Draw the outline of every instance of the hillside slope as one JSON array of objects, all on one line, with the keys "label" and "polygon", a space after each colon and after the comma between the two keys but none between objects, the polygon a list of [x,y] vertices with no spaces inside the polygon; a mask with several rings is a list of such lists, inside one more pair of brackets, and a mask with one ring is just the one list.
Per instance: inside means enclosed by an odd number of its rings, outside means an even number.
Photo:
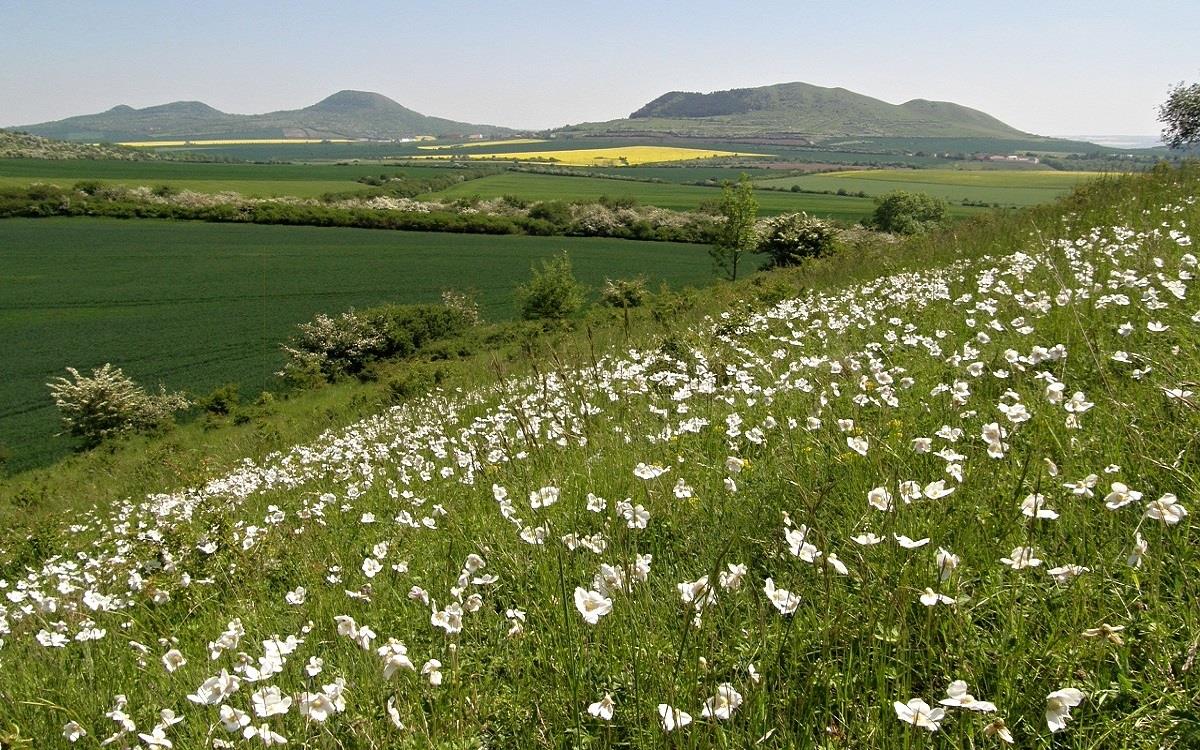
[{"label": "hillside slope", "polygon": [[90,144],[71,143],[18,132],[0,130],[0,158],[42,159],[59,160],[92,159],[131,161],[143,161],[154,160],[159,157],[155,154],[128,148]]},{"label": "hillside slope", "polygon": [[394,139],[421,135],[462,136],[471,134],[504,135],[513,131],[494,126],[465,123],[423,115],[377,93],[346,90],[334,94],[309,107],[252,115],[228,114],[201,102],[184,101],[137,109],[121,105],[102,113],[25,126],[20,129],[38,135],[65,140],[114,142],[148,140],[178,140],[276,138],[317,138]]},{"label": "hillside slope", "polygon": [[1093,183],[1059,204],[957,226],[940,235],[816,263],[798,272],[758,277],[733,290],[744,299],[687,327],[671,316],[647,338],[595,352],[588,337],[527,364],[485,360],[475,387],[445,388],[306,443],[246,460],[208,482],[58,515],[58,530],[2,539],[6,678],[0,688],[0,725],[59,748],[72,736],[167,739],[184,748],[220,741],[345,746],[559,747],[740,747],[898,748],[923,744],[931,731],[945,746],[1093,748],[1186,748],[1200,740],[1195,634],[1200,631],[1200,481],[1196,227],[1200,225],[1200,169]]},{"label": "hillside slope", "polygon": [[567,127],[566,132],[614,133],[651,132],[706,136],[797,135],[816,137],[847,136],[1027,138],[1028,134],[1011,127],[986,113],[948,102],[936,102],[918,99],[895,105],[841,88],[826,88],[798,82],[706,93],[675,91],[662,95],[631,114],[627,119]]}]

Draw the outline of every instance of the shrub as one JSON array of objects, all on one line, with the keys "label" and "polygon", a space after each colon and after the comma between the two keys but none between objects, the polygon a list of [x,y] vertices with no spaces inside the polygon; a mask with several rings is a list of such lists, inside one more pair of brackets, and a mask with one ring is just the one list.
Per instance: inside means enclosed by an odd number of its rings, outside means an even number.
[{"label": "shrub", "polygon": [[839,231],[828,221],[801,212],[778,216],[767,220],[761,232],[757,252],[767,254],[773,267],[783,267],[799,265],[804,259],[829,255],[835,250]]},{"label": "shrub", "polygon": [[569,257],[565,251],[559,255],[542,262],[540,269],[536,267],[531,269],[532,276],[529,282],[517,288],[518,305],[523,319],[528,320],[542,319],[559,320],[569,317],[579,311],[583,304],[583,287],[574,276]]},{"label": "shrub", "polygon": [[457,308],[447,304],[425,305],[387,305],[360,311],[352,309],[333,318],[319,313],[311,322],[300,324],[295,335],[282,347],[289,360],[279,375],[296,385],[308,386],[350,375],[371,379],[374,375],[366,370],[368,364],[378,359],[410,357],[433,341],[457,335],[476,322],[478,313],[473,299],[465,294],[455,293],[462,297]]},{"label": "shrub", "polygon": [[876,208],[870,222],[873,228],[898,234],[917,234],[925,232],[946,219],[947,202],[924,193],[911,193],[901,190],[889,193],[876,199]]},{"label": "shrub", "polygon": [[601,291],[601,304],[615,308],[633,308],[640,307],[645,301],[647,295],[646,282],[644,277],[639,276],[631,279],[606,279],[605,284]]},{"label": "shrub", "polygon": [[546,201],[534,205],[529,211],[529,217],[546,221],[558,227],[564,227],[571,223],[572,217],[570,206],[562,201]]},{"label": "shrub", "polygon": [[189,401],[181,393],[168,393],[160,387],[160,393],[150,395],[120,370],[108,363],[93,370],[90,377],[80,374],[76,369],[68,367],[71,378],[59,377],[47,384],[61,415],[65,431],[83,439],[86,447],[93,447],[108,438],[125,432],[154,430],[169,424],[175,412],[189,407]]},{"label": "shrub", "polygon": [[351,309],[334,318],[319,313],[311,322],[300,324],[296,333],[289,342],[282,347],[289,360],[279,374],[293,381],[320,380],[332,381],[341,376],[359,372],[384,344],[385,337],[373,327],[371,322]]},{"label": "shrub", "polygon": [[228,415],[239,403],[238,383],[229,383],[215,389],[208,395],[198,400],[197,405],[206,412],[216,415]]},{"label": "shrub", "polygon": [[444,305],[388,305],[363,311],[362,315],[370,329],[379,335],[382,340],[374,349],[367,352],[368,358],[409,357],[427,346],[430,342],[459,334],[468,327],[468,322],[461,312]]},{"label": "shrub", "polygon": [[443,306],[459,317],[465,327],[473,327],[479,325],[482,321],[477,295],[473,292],[465,292],[454,289],[445,289],[441,296]]}]

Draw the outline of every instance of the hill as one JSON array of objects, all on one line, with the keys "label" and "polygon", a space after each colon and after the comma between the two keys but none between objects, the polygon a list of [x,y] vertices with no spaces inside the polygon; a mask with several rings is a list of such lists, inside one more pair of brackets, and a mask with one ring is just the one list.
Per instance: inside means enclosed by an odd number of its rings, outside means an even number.
[{"label": "hill", "polygon": [[447,137],[481,134],[490,136],[511,134],[511,130],[494,126],[465,123],[418,113],[378,93],[343,90],[305,108],[252,115],[228,114],[199,101],[183,101],[137,109],[122,104],[102,113],[72,117],[56,121],[24,126],[19,129],[41,136],[71,141],[106,142],[155,140],[258,139],[281,138],[339,138],[384,140],[428,135]]},{"label": "hill", "polygon": [[0,130],[0,159],[20,158],[29,159],[72,160],[82,159],[97,160],[149,161],[158,159],[158,155],[136,149],[94,144],[85,144],[65,142],[19,132]]},{"label": "hill", "polygon": [[7,746],[69,747],[70,738],[193,748],[234,740],[328,747],[914,747],[1195,748],[1200,737],[1196,632],[1200,632],[1200,559],[1196,285],[1200,173],[1195,166],[1091,183],[1061,203],[983,219],[909,242],[848,247],[842,254],[689,297],[665,295],[623,325],[610,309],[571,330],[484,336],[456,362],[441,348],[441,378],[394,371],[254,407],[244,418],[88,454],[0,506],[5,670],[0,715]]},{"label": "hill", "polygon": [[918,99],[896,105],[842,88],[827,88],[799,82],[704,93],[675,91],[664,94],[632,113],[629,118],[567,127],[563,132],[595,134],[667,134],[683,136],[724,137],[775,136],[835,137],[847,136],[914,137],[1026,138],[1030,136],[985,113],[958,104]]}]

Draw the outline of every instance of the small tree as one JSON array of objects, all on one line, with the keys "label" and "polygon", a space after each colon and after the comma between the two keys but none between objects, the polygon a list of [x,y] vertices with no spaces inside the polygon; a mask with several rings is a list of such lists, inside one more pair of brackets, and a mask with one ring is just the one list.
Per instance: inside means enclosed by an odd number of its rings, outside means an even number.
[{"label": "small tree", "polygon": [[375,356],[385,343],[385,338],[367,318],[350,309],[336,317],[330,317],[322,313],[315,316],[311,322],[299,324],[296,332],[282,348],[288,360],[279,375],[295,382],[302,382],[326,380],[331,382],[344,375],[357,373]]},{"label": "small tree", "polygon": [[1186,86],[1181,82],[1172,88],[1165,103],[1159,107],[1158,120],[1165,125],[1162,135],[1163,140],[1171,149],[1181,149],[1200,144],[1200,82]]},{"label": "small tree", "polygon": [[766,221],[756,252],[767,254],[773,267],[783,267],[799,265],[805,258],[819,257],[831,254],[836,246],[838,231],[830,222],[800,212],[777,216]]},{"label": "small tree", "polygon": [[516,295],[522,318],[526,320],[544,319],[561,320],[574,314],[583,306],[584,290],[574,275],[568,254],[564,251],[560,254],[542,262],[540,267],[531,268],[531,280],[518,287]]},{"label": "small tree", "polygon": [[912,193],[901,190],[896,190],[876,199],[876,207],[869,224],[878,230],[900,234],[917,234],[927,231],[945,220],[947,212],[947,202],[924,193]]},{"label": "small tree", "polygon": [[736,280],[742,255],[754,251],[757,245],[756,223],[758,208],[751,183],[744,173],[736,183],[725,182],[717,214],[724,220],[718,226],[714,242],[710,250],[716,269],[730,280]]},{"label": "small tree", "polygon": [[125,432],[154,430],[168,424],[174,413],[189,406],[188,400],[181,393],[169,393],[161,388],[159,394],[149,394],[120,370],[108,363],[93,370],[90,377],[81,374],[74,368],[66,368],[72,379],[60,377],[48,383],[53,398],[60,411],[64,427],[67,432],[83,439],[86,447],[92,447],[111,437]]}]

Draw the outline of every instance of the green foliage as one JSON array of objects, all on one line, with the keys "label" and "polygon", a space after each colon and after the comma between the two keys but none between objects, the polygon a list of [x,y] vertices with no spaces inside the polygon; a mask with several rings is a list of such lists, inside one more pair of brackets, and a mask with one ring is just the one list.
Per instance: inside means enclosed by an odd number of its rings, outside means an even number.
[{"label": "green foliage", "polygon": [[945,221],[947,213],[947,205],[943,200],[921,193],[912,193],[902,190],[896,190],[876,199],[876,208],[869,223],[874,228],[882,231],[906,235],[918,234],[928,231]]},{"label": "green foliage", "polygon": [[799,265],[806,258],[822,257],[833,253],[836,247],[839,233],[836,227],[827,221],[801,213],[771,217],[761,229],[757,252],[768,255],[773,268]]},{"label": "green foliage", "polygon": [[81,374],[74,368],[66,368],[71,378],[59,377],[48,383],[54,403],[58,407],[63,425],[67,433],[82,439],[85,447],[94,447],[107,439],[128,432],[157,430],[169,424],[175,412],[188,408],[189,402],[182,394],[168,393],[162,388],[158,394],[149,394],[119,369],[108,363],[92,370],[91,376]]},{"label": "green foliage", "polygon": [[546,221],[558,228],[565,228],[572,220],[570,206],[562,201],[543,201],[533,206],[529,211],[529,218]]},{"label": "green foliage", "polygon": [[746,175],[742,175],[737,183],[727,183],[723,188],[718,210],[720,219],[710,254],[717,269],[724,277],[732,281],[737,279],[739,267],[743,255],[754,251],[758,241],[755,226],[758,208],[752,185]]},{"label": "green foliage", "polygon": [[646,279],[642,276],[626,279],[606,279],[600,294],[600,300],[602,304],[610,307],[626,309],[640,307],[645,301],[647,296]]},{"label": "green foliage", "polygon": [[542,262],[540,267],[532,267],[530,280],[517,288],[516,296],[521,317],[526,320],[561,320],[575,315],[582,308],[584,289],[574,275],[569,255],[564,250],[562,253]]},{"label": "green foliage", "polygon": [[227,416],[235,409],[240,402],[239,393],[239,385],[235,383],[228,383],[215,389],[208,395],[198,399],[196,403],[201,409],[208,413],[220,416]]},{"label": "green foliage", "polygon": [[431,342],[458,334],[470,324],[461,309],[453,309],[445,305],[386,305],[361,311],[348,310],[335,317],[319,313],[312,321],[298,325],[295,335],[282,347],[289,360],[279,375],[296,384],[307,385],[316,382],[332,382],[343,376],[360,374],[369,363],[382,359],[411,357]]},{"label": "green foliage", "polygon": [[1183,149],[1200,143],[1200,82],[1187,85],[1181,82],[1171,89],[1167,99],[1159,108],[1158,119],[1165,126],[1162,135],[1164,142],[1174,149]]}]

